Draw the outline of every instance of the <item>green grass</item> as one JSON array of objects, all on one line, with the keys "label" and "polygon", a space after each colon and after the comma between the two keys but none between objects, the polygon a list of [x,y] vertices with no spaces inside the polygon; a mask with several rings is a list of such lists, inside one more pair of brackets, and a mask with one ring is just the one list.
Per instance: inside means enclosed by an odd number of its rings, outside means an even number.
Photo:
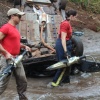
[{"label": "green grass", "polygon": [[85,7],[83,8],[87,8],[84,10],[88,10],[94,13],[96,13],[100,14],[100,0],[68,0],[77,4],[81,4],[80,5]]}]

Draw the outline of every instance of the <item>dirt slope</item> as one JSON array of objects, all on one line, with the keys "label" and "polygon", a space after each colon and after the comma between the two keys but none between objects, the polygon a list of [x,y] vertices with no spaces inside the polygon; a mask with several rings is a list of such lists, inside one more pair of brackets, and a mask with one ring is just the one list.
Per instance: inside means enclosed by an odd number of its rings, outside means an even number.
[{"label": "dirt slope", "polygon": [[75,21],[72,23],[74,27],[78,28],[79,29],[88,28],[96,32],[100,31],[100,14],[96,14],[83,10],[82,9],[80,6],[73,3],[71,3],[69,2],[67,7],[65,8],[68,9],[75,9],[78,13],[78,17],[77,15],[78,21],[75,22]]}]

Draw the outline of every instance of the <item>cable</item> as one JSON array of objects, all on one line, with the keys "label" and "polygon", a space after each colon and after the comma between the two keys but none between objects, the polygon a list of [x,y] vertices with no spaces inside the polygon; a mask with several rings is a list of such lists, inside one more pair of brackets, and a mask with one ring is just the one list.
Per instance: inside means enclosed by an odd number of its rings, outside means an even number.
[{"label": "cable", "polygon": [[90,55],[86,55],[86,57],[91,57],[95,63],[97,68],[98,67],[99,67],[94,57]]}]

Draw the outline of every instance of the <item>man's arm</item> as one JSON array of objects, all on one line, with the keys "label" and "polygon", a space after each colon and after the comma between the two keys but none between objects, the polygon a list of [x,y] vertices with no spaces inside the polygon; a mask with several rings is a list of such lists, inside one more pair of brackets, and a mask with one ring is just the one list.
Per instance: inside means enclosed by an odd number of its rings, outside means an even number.
[{"label": "man's arm", "polygon": [[1,31],[0,34],[0,42],[5,36]]},{"label": "man's arm", "polygon": [[6,54],[7,52],[2,46],[0,43],[0,53]]},{"label": "man's arm", "polygon": [[[2,46],[0,43],[0,52],[5,54],[6,52],[6,51]],[[1,31],[0,33],[0,41],[2,41],[2,40],[5,36]]]},{"label": "man's arm", "polygon": [[[8,59],[12,57],[12,56],[9,52],[5,50],[1,44],[0,45],[0,53],[3,53],[5,55],[6,59]],[[0,33],[0,41],[2,41],[2,40],[5,36],[6,35],[1,32]]]},{"label": "man's arm", "polygon": [[26,45],[25,45],[21,43],[20,42],[20,46],[21,48],[25,48]]},{"label": "man's arm", "polygon": [[21,43],[20,42],[20,47],[26,49],[27,51],[31,51],[31,48]]}]

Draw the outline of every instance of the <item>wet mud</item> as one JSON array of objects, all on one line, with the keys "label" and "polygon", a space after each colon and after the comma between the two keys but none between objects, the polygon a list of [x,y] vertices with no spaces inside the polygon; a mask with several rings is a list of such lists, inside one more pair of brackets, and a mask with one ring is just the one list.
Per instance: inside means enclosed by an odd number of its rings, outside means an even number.
[{"label": "wet mud", "polygon": [[[70,84],[62,84],[61,86],[53,88],[47,88],[47,84],[52,81],[52,78],[54,77],[49,77],[33,78],[27,77],[28,82],[28,86],[26,94],[29,99],[30,100],[100,100],[100,72],[94,72],[96,73],[92,73],[87,77],[82,77],[82,73],[78,74],[79,75],[70,76],[71,80]],[[95,33],[92,31],[85,29],[84,30],[84,35],[80,37],[82,39],[84,46],[84,54],[93,55],[99,62],[100,60],[100,33]],[[16,85],[14,77],[12,77],[9,83],[8,87],[5,92],[1,95],[0,96],[0,100],[18,100],[17,90],[16,89]]]},{"label": "wet mud", "polygon": [[[29,99],[30,100],[99,100],[100,96],[100,77],[99,79],[100,73],[96,72],[97,73],[92,73],[91,76],[90,76],[86,78],[81,77],[81,75],[75,76],[71,76],[71,80],[70,84],[64,84],[61,86],[54,88],[47,88],[46,85],[53,79],[51,78],[28,78],[28,89],[26,94]],[[8,87],[4,93],[0,96],[0,100],[18,100],[18,96],[16,90],[16,86],[15,82],[14,77],[12,77],[8,86]]]}]

